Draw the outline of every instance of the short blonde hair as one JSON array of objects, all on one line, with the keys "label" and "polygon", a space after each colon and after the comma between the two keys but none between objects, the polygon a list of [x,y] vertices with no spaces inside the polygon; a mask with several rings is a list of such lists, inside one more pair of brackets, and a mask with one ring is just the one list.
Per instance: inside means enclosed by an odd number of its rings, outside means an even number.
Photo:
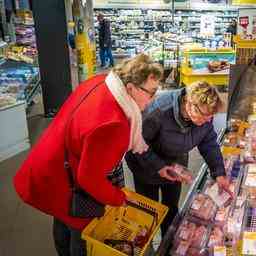
[{"label": "short blonde hair", "polygon": [[140,54],[135,57],[130,59],[125,60],[119,65],[113,68],[113,70],[119,77],[126,87],[127,83],[131,83],[138,87],[142,85],[148,79],[149,75],[153,75],[156,80],[161,80],[163,76],[163,69],[161,65],[153,62],[150,57],[144,54]]},{"label": "short blonde hair", "polygon": [[194,83],[187,87],[186,88],[187,98],[191,103],[199,106],[204,105],[206,105],[208,109],[209,113],[214,114],[216,113],[222,108],[223,104],[217,91],[213,86],[204,81],[199,81]]}]

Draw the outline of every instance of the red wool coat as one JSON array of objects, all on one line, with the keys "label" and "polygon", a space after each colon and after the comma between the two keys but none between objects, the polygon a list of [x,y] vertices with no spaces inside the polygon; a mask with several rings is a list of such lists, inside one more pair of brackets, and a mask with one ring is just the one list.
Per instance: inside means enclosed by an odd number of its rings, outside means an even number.
[{"label": "red wool coat", "polygon": [[[119,189],[113,186],[106,178],[106,174],[116,166],[126,152],[128,148],[130,136],[130,128],[128,120],[124,113],[105,84],[105,75],[99,75],[81,84],[72,95],[68,98],[51,124],[43,134],[26,159],[18,171],[14,178],[14,185],[17,192],[24,201],[38,209],[61,220],[68,225],[74,228],[81,230],[89,223],[91,219],[71,218],[68,213],[71,194],[69,188],[68,178],[67,173],[63,166],[64,156],[64,140],[65,134],[70,154],[69,159],[76,176],[78,184],[89,193],[102,203],[114,206],[119,206],[123,204],[125,197],[124,193]],[[78,103],[82,96],[100,82],[102,82],[83,102],[75,112],[67,133],[65,131],[66,124],[72,110]]]}]

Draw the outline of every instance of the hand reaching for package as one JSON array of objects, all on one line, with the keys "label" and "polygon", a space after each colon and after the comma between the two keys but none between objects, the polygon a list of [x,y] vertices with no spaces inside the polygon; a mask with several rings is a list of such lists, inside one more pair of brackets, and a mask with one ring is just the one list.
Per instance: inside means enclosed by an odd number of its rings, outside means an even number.
[{"label": "hand reaching for package", "polygon": [[173,182],[175,181],[178,182],[183,182],[187,184],[191,184],[193,180],[193,176],[192,175],[187,168],[181,165],[175,163],[171,165],[163,167],[159,172],[159,174],[161,177]]},{"label": "hand reaching for package", "polygon": [[230,189],[230,182],[228,178],[224,176],[220,176],[216,178],[217,183],[219,188],[219,192],[222,193],[222,191],[223,191],[227,192],[233,199],[233,195],[234,196],[232,191]]}]

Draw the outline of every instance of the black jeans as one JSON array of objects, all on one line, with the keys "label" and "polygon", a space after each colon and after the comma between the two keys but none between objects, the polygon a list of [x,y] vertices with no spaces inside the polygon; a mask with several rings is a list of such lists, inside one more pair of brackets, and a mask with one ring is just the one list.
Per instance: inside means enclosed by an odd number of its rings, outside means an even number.
[{"label": "black jeans", "polygon": [[85,241],[81,239],[81,232],[70,227],[69,227],[60,221],[55,218],[54,217],[53,226],[53,234],[55,245],[55,247],[59,256],[86,256],[86,243]]},{"label": "black jeans", "polygon": [[169,207],[169,210],[162,224],[161,223],[161,227],[162,237],[165,234],[172,222],[174,218],[178,212],[178,204],[180,196],[181,190],[181,183],[165,184],[157,185],[147,184],[138,180],[135,175],[134,177],[135,187],[136,192],[147,197],[153,199],[151,200],[159,201],[159,189],[161,189],[162,195],[162,200],[161,202],[165,205]]}]

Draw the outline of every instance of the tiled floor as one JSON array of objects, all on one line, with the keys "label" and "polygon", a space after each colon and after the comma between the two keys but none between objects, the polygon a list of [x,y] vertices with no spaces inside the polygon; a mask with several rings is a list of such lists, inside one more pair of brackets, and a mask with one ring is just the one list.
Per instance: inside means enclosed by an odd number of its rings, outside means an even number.
[{"label": "tiled floor", "polygon": [[[25,158],[28,152],[24,152],[12,158],[0,163],[0,256],[56,256],[53,244],[51,226],[52,218],[43,214],[38,211],[33,209],[21,202],[15,193],[12,184],[12,179],[19,166]],[[32,144],[34,144],[40,134],[47,126],[50,121],[39,116],[35,116],[28,121]],[[191,154],[190,161],[190,167],[195,174],[203,160],[195,149]],[[127,169],[126,176],[127,184],[129,187],[133,187],[133,182],[131,173]],[[218,121],[218,126],[224,126],[223,115],[221,115]],[[182,198],[183,198],[188,188],[184,186]]]}]

